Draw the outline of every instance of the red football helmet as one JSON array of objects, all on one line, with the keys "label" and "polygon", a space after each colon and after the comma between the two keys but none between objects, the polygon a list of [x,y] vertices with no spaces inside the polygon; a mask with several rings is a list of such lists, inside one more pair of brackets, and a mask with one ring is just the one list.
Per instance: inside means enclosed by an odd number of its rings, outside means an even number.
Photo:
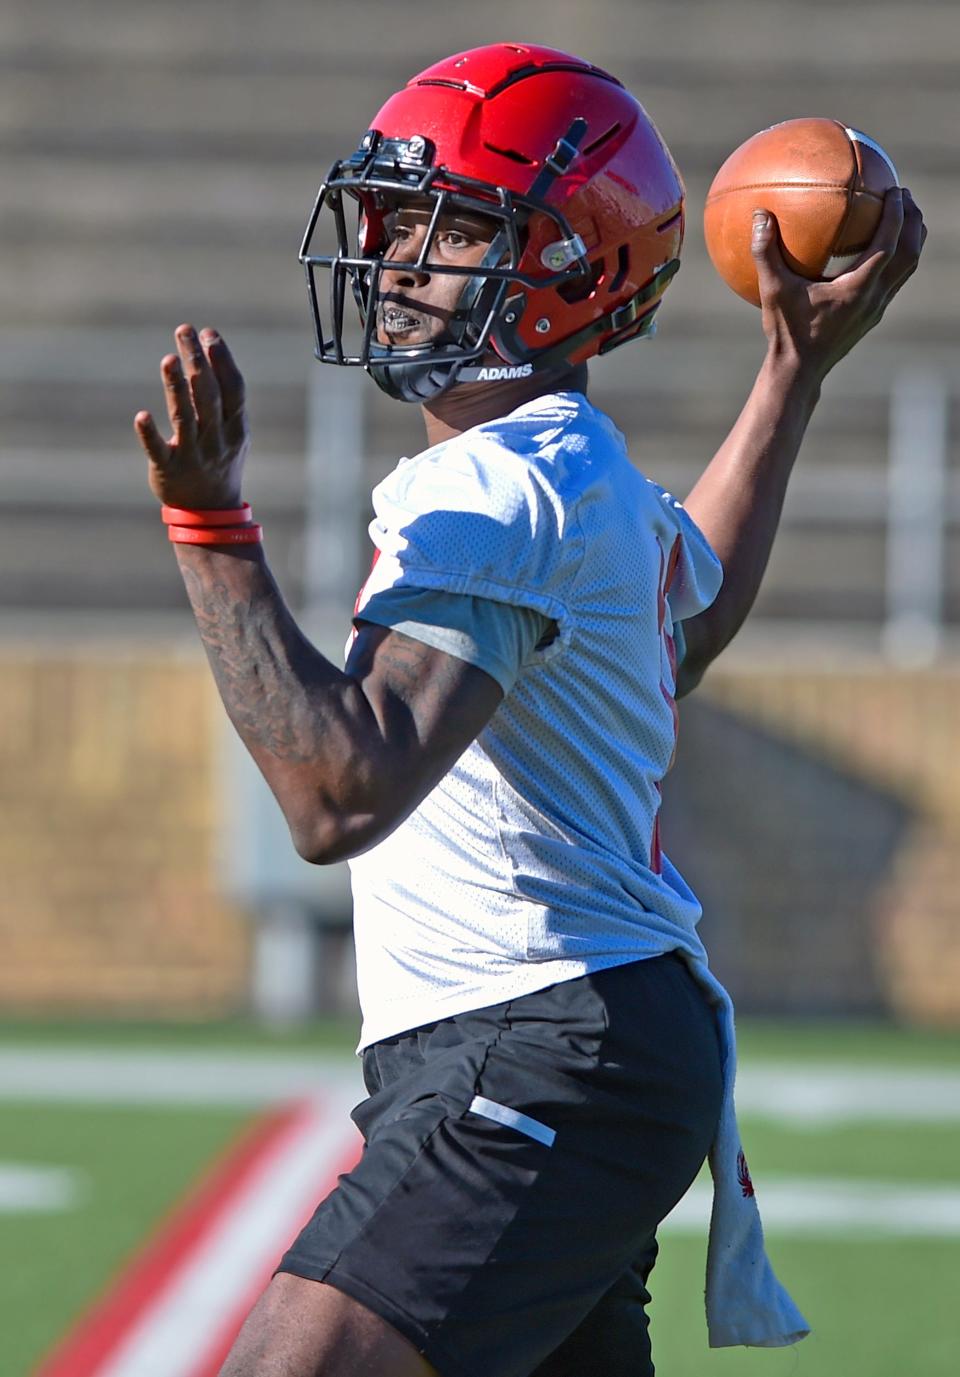
[{"label": "red football helmet", "polygon": [[[534,45],[494,44],[452,56],[423,71],[385,103],[353,156],[335,163],[316,200],[301,249],[316,326],[316,355],[322,362],[365,367],[391,396],[408,401],[427,401],[455,383],[523,376],[535,370],[573,365],[652,332],[654,316],[665,288],[678,268],[684,221],[684,189],[668,149],[641,105],[614,77],[576,57]],[[443,336],[425,345],[384,345],[376,342],[375,316],[388,239],[384,219],[406,196],[430,207],[430,225],[414,267],[419,271],[459,273],[466,278],[458,305]],[[497,231],[481,265],[468,269],[435,263],[429,253],[441,217],[458,209],[496,221]],[[361,318],[354,352],[344,346],[344,313],[348,281]],[[323,323],[316,268],[330,269],[329,327]],[[356,238],[347,227],[345,197],[358,203]],[[316,252],[325,225],[332,252]]]}]

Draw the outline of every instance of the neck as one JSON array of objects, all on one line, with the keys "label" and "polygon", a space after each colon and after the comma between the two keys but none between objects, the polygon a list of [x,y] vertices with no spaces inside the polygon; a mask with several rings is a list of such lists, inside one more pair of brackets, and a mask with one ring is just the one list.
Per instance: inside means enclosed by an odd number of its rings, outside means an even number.
[{"label": "neck", "polygon": [[533,373],[530,377],[501,382],[466,383],[455,386],[430,402],[422,405],[421,410],[430,447],[456,436],[476,426],[505,415],[537,397],[564,390],[587,392],[587,365],[582,364],[556,372]]}]

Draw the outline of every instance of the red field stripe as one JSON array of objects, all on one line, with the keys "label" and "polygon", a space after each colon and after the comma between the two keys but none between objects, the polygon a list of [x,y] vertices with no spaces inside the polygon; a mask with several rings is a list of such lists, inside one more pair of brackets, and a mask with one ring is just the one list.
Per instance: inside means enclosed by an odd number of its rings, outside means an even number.
[{"label": "red field stripe", "polygon": [[[244,1321],[273,1274],[269,1269],[256,1282],[238,1304],[229,1322],[223,1326],[219,1333],[212,1337],[210,1346],[200,1358],[192,1377],[217,1377]],[[319,1203],[335,1186],[340,1175],[351,1171],[359,1159],[361,1145],[358,1140],[335,1166],[325,1178],[319,1181],[315,1203]],[[307,1223],[316,1205],[312,1203],[306,1210],[300,1227]]]},{"label": "red field stripe", "polygon": [[263,1114],[209,1171],[196,1188],[181,1201],[139,1254],[126,1264],[122,1273],[36,1370],[33,1377],[94,1377],[106,1357],[114,1350],[199,1240],[274,1146],[302,1116],[303,1107],[297,1103]]}]

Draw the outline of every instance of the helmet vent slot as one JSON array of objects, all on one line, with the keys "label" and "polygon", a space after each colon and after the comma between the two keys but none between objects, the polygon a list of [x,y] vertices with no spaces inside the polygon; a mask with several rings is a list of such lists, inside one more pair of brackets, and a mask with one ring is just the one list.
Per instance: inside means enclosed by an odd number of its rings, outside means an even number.
[{"label": "helmet vent slot", "polygon": [[437,86],[451,88],[457,90],[463,91],[468,89],[468,83],[460,80],[440,78],[428,78],[417,82],[417,86]]},{"label": "helmet vent slot", "polygon": [[[513,70],[484,92],[487,99],[492,99],[510,86],[520,81],[542,74],[558,72],[572,72],[581,75],[599,78],[621,88],[623,83],[601,69],[575,59],[568,61],[558,60],[539,63],[533,62]],[[428,84],[434,79],[429,79],[419,84]]]},{"label": "helmet vent slot", "polygon": [[561,283],[556,289],[559,296],[569,304],[575,304],[590,297],[596,290],[602,280],[604,271],[604,260],[600,258],[591,264],[591,271],[588,277],[578,276],[569,282]]},{"label": "helmet vent slot", "polygon": [[585,157],[593,153],[616,135],[620,130],[621,126],[620,122],[616,122],[609,128],[588,144],[581,151],[581,155]]},{"label": "helmet vent slot", "polygon": [[488,150],[517,163],[530,166],[534,165],[534,160],[514,149],[506,149],[498,147],[487,141],[484,141],[484,145]]},{"label": "helmet vent slot", "polygon": [[622,286],[629,269],[629,247],[626,243],[619,245],[617,260],[617,271],[610,283],[608,289],[610,293],[616,293]]}]

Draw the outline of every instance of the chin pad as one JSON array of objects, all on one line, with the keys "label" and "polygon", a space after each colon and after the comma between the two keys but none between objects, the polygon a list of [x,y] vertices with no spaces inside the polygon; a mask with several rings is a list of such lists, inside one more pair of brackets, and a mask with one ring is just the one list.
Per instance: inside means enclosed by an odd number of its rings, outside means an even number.
[{"label": "chin pad", "polygon": [[392,399],[414,403],[423,403],[439,396],[455,384],[464,365],[459,361],[450,361],[445,363],[378,357],[379,349],[375,345],[371,350],[368,370],[376,383]]}]

